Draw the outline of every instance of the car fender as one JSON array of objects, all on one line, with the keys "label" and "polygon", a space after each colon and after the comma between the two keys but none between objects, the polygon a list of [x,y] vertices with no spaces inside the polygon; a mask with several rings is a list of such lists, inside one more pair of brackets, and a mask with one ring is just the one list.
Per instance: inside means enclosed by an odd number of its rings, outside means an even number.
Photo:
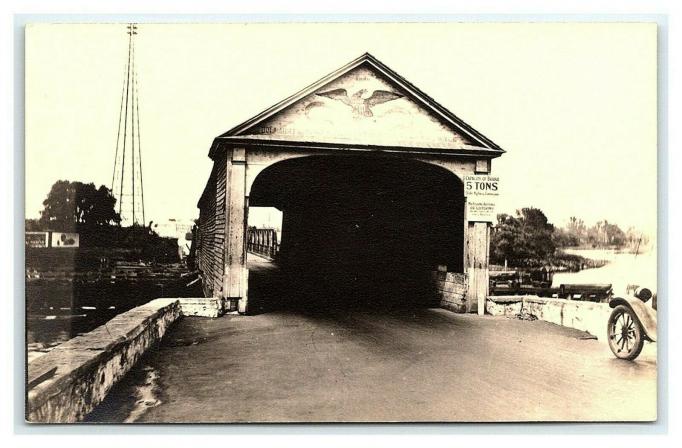
[{"label": "car fender", "polygon": [[635,297],[615,297],[609,301],[610,308],[614,308],[619,305],[624,305],[630,308],[639,320],[643,328],[646,337],[651,341],[655,342],[657,338],[657,315],[656,311],[646,305],[646,303]]}]

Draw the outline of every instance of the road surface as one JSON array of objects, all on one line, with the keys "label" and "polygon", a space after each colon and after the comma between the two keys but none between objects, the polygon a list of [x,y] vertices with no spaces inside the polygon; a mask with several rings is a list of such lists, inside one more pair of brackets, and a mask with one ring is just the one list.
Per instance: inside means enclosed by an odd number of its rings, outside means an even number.
[{"label": "road surface", "polygon": [[455,314],[439,308],[365,311],[340,311],[316,314],[297,311],[275,311],[253,316],[228,315],[218,319],[184,318],[173,326],[158,349],[150,351],[89,418],[93,421],[180,422],[332,422],[453,421],[460,422],[505,421],[597,421],[652,420],[656,418],[656,344],[647,344],[639,360],[632,362],[615,359],[604,342],[585,338],[585,333],[538,321],[523,321],[498,317]]}]

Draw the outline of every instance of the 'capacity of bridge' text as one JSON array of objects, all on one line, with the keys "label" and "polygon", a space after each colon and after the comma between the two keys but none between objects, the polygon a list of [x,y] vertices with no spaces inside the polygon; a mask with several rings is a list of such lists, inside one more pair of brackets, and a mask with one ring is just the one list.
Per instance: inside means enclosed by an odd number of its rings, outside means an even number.
[{"label": "'capacity of bridge' text", "polygon": [[499,195],[499,176],[477,175],[470,175],[468,176],[464,176],[464,185],[465,195],[469,196],[470,195],[474,196],[481,195]]}]

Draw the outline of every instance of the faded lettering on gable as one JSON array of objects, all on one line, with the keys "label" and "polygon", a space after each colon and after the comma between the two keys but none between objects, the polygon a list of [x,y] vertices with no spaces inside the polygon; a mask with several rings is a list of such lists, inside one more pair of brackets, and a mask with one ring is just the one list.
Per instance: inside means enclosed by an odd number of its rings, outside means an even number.
[{"label": "faded lettering on gable", "polygon": [[366,67],[359,67],[315,91],[264,122],[248,130],[244,135],[258,135],[265,139],[280,140],[293,140],[376,145],[456,149],[471,144],[469,140],[444,124],[437,118],[398,89]]}]

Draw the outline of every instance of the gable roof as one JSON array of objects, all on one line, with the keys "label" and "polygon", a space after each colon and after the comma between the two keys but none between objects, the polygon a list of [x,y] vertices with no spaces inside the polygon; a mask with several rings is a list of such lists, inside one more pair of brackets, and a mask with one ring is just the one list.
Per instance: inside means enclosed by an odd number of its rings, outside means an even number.
[{"label": "gable roof", "polygon": [[468,149],[477,149],[495,156],[501,155],[505,151],[491,140],[486,137],[465,122],[369,53],[364,54],[331,73],[253,117],[234,127],[216,138],[211,148],[209,156],[213,157],[219,141],[262,141],[259,135],[247,135],[255,128],[301,100],[359,67],[365,66],[378,73],[398,88],[408,97],[451,129],[465,137],[474,144]]}]

